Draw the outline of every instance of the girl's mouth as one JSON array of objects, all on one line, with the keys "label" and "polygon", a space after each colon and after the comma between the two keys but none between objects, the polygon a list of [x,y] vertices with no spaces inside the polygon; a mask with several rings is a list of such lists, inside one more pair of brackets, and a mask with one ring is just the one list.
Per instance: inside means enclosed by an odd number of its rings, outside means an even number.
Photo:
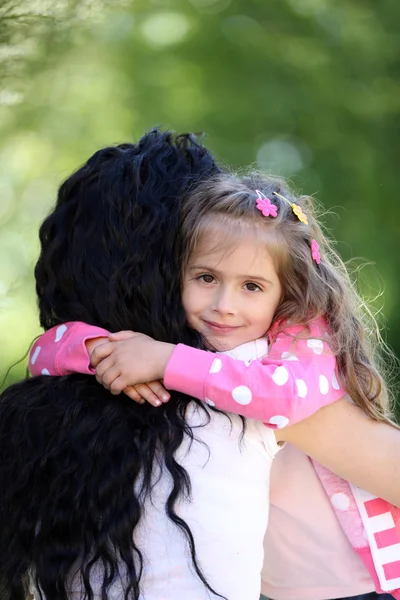
[{"label": "girl's mouth", "polygon": [[203,321],[209,330],[213,331],[214,333],[223,334],[227,334],[231,333],[236,330],[241,326],[232,326],[209,321],[205,320],[203,320]]}]

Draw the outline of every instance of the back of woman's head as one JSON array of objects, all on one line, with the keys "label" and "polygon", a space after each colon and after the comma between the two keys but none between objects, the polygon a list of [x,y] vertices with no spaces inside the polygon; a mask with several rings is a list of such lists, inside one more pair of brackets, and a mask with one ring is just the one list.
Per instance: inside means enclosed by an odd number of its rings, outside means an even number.
[{"label": "back of woman's head", "polygon": [[[144,499],[151,493],[153,461],[160,461],[174,483],[166,505],[166,514],[186,535],[195,570],[204,583],[208,585],[198,566],[190,530],[175,513],[175,500],[191,489],[186,473],[175,460],[174,455],[185,434],[193,435],[184,419],[188,398],[174,391],[169,403],[157,409],[149,405],[140,406],[123,397],[115,399],[91,377],[82,374],[56,378],[42,376],[20,382],[4,391],[0,404],[0,579],[5,585],[5,594],[16,600],[24,598],[24,582],[29,569],[47,600],[67,600],[72,569],[77,570],[83,587],[82,597],[93,599],[92,572],[100,573],[99,593],[103,599],[108,598],[109,585],[120,573],[125,598],[139,599],[143,557],[132,533],[142,517]],[[80,320],[112,330],[133,329],[163,340],[200,344],[196,334],[186,327],[180,297],[179,264],[181,253],[178,232],[181,196],[190,189],[219,170],[211,154],[190,135],[177,136],[152,130],[135,145],[127,144],[100,150],[60,186],[56,206],[40,228],[41,253],[35,269],[41,324],[46,329],[65,321]]]},{"label": "back of woman's head", "polygon": [[[210,240],[221,248],[225,244],[228,250],[244,235],[250,234],[266,245],[272,257],[282,286],[283,296],[274,318],[276,324],[290,321],[307,325],[315,318],[324,317],[330,332],[330,344],[337,357],[339,375],[344,388],[354,401],[372,418],[384,421],[391,417],[387,387],[381,372],[385,370],[379,355],[382,346],[378,327],[372,313],[366,304],[359,296],[344,264],[329,242],[319,223],[312,198],[295,194],[283,179],[264,175],[257,172],[251,172],[245,176],[226,173],[219,173],[207,179],[189,193],[183,205],[182,216],[182,232],[185,257],[183,266],[197,246],[206,242],[208,249]],[[263,207],[267,216],[262,213]]]},{"label": "back of woman's head", "polygon": [[110,330],[135,329],[161,340],[175,341],[182,336],[185,320],[180,301],[178,225],[182,194],[201,180],[216,173],[218,169],[211,154],[190,135],[177,136],[152,130],[136,144],[126,144],[99,150],[77,171],[62,184],[59,190],[56,207],[40,227],[41,252],[35,271],[41,325],[46,329],[63,322],[77,320],[101,326]]}]

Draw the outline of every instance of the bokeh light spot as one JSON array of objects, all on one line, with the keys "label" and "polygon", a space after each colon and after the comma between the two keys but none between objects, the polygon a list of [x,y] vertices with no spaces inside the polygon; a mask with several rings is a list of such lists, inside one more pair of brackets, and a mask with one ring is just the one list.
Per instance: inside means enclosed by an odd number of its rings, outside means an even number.
[{"label": "bokeh light spot", "polygon": [[311,157],[311,153],[307,146],[299,143],[295,140],[289,138],[285,139],[275,138],[262,144],[257,153],[257,161],[259,168],[269,171],[274,171],[280,174],[287,176],[297,173],[310,163]]},{"label": "bokeh light spot", "polygon": [[175,12],[163,12],[147,18],[141,25],[141,31],[147,43],[152,46],[158,47],[162,47],[180,43],[186,38],[191,29],[189,21],[183,14]]}]

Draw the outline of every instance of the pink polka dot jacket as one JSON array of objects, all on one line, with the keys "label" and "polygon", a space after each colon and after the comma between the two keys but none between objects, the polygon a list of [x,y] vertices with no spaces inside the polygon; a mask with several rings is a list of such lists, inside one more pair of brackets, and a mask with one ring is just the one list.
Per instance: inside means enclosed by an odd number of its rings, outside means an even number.
[{"label": "pink polka dot jacket", "polygon": [[169,360],[163,382],[167,388],[176,389],[220,409],[263,421],[269,428],[280,428],[307,418],[320,408],[342,398],[345,394],[339,383],[335,372],[336,360],[328,345],[326,327],[321,319],[311,324],[307,337],[305,328],[300,325],[289,325],[283,330],[270,332],[271,348],[266,340],[252,341],[233,351],[218,355],[178,344]]},{"label": "pink polka dot jacket", "polygon": [[[269,339],[255,340],[226,353],[216,354],[178,344],[168,363],[164,378],[165,387],[185,393],[219,409],[262,421],[267,427],[278,428],[297,422],[311,415],[320,408],[337,400],[345,395],[336,375],[336,360],[329,346],[329,337],[324,321],[318,318],[307,330],[301,325],[277,325],[270,333]],[[314,466],[349,541],[372,575],[378,592],[388,592],[400,600],[400,551],[400,510],[386,502],[348,483],[313,461]],[[85,344],[87,340],[108,335],[109,331],[79,322],[62,324],[44,333],[32,347],[29,364],[32,375],[67,375],[75,372],[94,374]]]}]

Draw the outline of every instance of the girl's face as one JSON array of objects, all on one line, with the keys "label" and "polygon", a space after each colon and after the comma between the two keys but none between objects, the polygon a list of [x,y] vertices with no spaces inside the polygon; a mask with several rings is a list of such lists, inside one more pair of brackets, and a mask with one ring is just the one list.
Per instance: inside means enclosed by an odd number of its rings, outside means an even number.
[{"label": "girl's face", "polygon": [[231,250],[217,249],[206,240],[190,258],[184,274],[182,302],[189,325],[203,335],[209,346],[216,350],[223,351],[232,349],[242,344],[263,336],[269,329],[276,310],[282,299],[283,291],[271,257],[264,242],[255,238],[247,237]]}]

